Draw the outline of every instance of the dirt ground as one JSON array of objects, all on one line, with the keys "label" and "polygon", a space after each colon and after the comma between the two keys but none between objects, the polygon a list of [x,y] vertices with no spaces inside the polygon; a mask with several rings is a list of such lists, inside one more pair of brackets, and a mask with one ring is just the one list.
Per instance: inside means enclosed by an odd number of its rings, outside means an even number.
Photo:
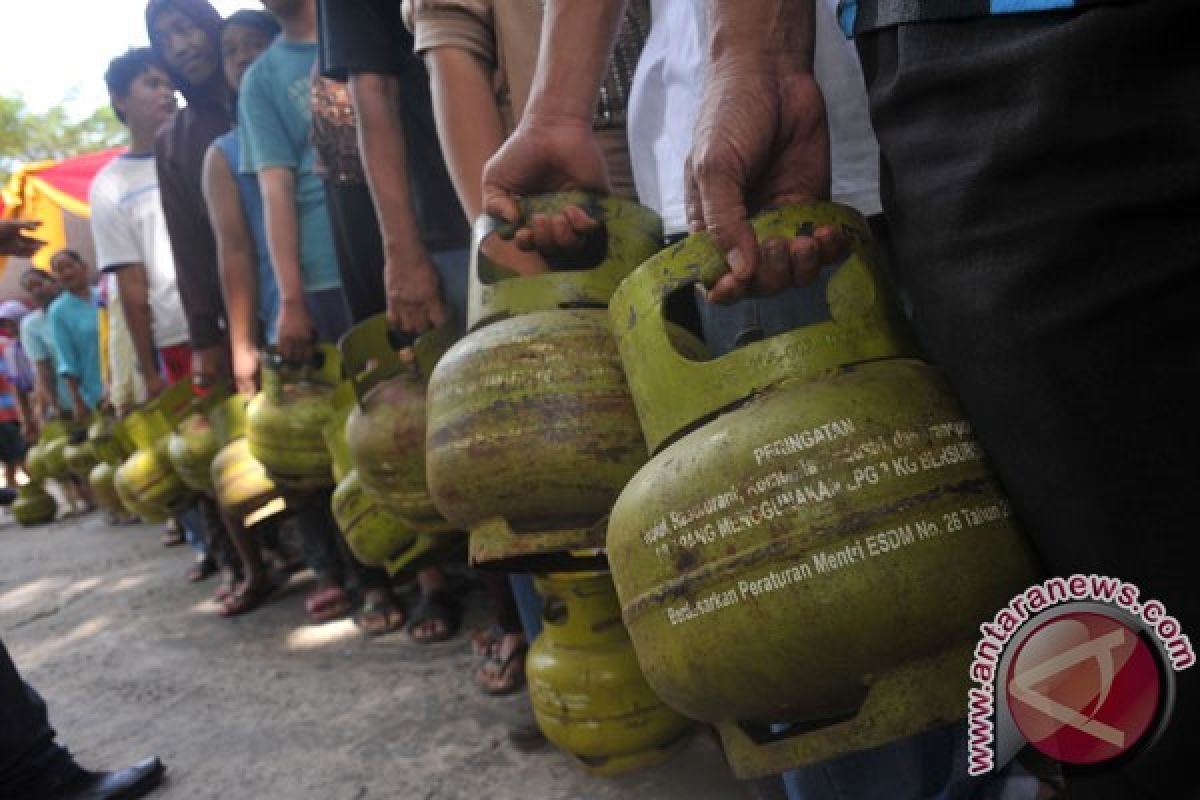
[{"label": "dirt ground", "polygon": [[[763,787],[733,781],[713,740],[703,731],[673,761],[614,780],[582,775],[552,746],[530,755],[513,750],[505,737],[506,722],[521,719],[528,702],[524,693],[505,699],[484,698],[469,679],[474,662],[465,635],[443,644],[419,647],[401,633],[367,641],[348,619],[315,627],[304,622],[303,597],[312,580],[307,572],[294,577],[286,592],[263,610],[232,620],[219,618],[210,599],[214,583],[190,584],[182,578],[192,559],[189,548],[162,548],[157,526],[109,527],[99,514],[23,530],[6,514],[0,518],[0,634],[24,675],[46,698],[61,741],[87,766],[115,767],[155,752],[168,766],[168,785],[152,797],[164,800],[366,800],[372,798],[443,800],[527,798],[534,800],[738,800],[765,796]],[[482,623],[481,595],[474,593],[464,631]]]}]

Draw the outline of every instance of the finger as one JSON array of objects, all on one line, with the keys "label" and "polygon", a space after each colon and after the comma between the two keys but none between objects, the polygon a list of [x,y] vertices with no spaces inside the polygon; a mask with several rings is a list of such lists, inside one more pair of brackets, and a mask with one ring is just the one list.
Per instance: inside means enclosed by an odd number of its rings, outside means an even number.
[{"label": "finger", "polygon": [[806,286],[811,284],[817,277],[822,267],[821,258],[821,250],[817,241],[813,237],[804,236],[793,239],[786,250],[790,253],[790,262],[791,284],[797,286]]},{"label": "finger", "polygon": [[754,278],[753,289],[755,294],[770,296],[780,293],[791,285],[792,273],[788,243],[779,238],[772,238],[763,243],[761,249],[762,259]]},{"label": "finger", "polygon": [[707,293],[707,298],[710,302],[723,305],[731,304],[743,298],[745,294],[745,287],[739,283],[731,273],[727,273],[717,280]]},{"label": "finger", "polygon": [[840,228],[830,225],[825,225],[816,229],[813,234],[819,250],[819,260],[822,266],[826,266],[838,264],[848,256],[850,245],[849,239]]},{"label": "finger", "polygon": [[588,214],[585,210],[576,205],[570,205],[565,208],[563,213],[571,227],[580,237],[599,229],[602,223]]},{"label": "finger", "polygon": [[537,243],[535,239],[533,231],[528,227],[523,227],[518,229],[514,237],[514,241],[519,250],[526,252],[537,252]]},{"label": "finger", "polygon": [[41,220],[25,220],[15,220],[14,223],[17,228],[24,230],[35,230],[40,227],[43,223]]},{"label": "finger", "polygon": [[484,201],[485,212],[512,224],[516,224],[520,219],[520,212],[519,205],[515,196],[501,190],[494,186],[484,186],[484,192],[485,196]]},{"label": "finger", "polygon": [[740,284],[748,285],[759,265],[760,255],[758,244],[753,231],[748,222],[742,183],[740,179],[721,168],[706,169],[702,163],[697,166],[696,178],[703,208],[703,225],[712,235],[717,246],[724,255],[732,273]]},{"label": "finger", "polygon": [[570,252],[579,248],[581,244],[581,239],[576,233],[566,215],[562,214],[554,214],[549,217],[549,225],[554,249],[560,252]]},{"label": "finger", "polygon": [[692,165],[692,160],[690,155],[685,162],[685,171],[684,175],[685,187],[685,209],[688,231],[692,233],[704,230],[704,207]]}]

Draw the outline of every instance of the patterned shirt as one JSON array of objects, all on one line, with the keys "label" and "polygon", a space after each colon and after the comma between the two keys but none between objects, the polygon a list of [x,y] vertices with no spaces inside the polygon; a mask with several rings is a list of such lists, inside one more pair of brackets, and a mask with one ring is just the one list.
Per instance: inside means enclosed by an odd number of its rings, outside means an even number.
[{"label": "patterned shirt", "polygon": [[1114,3],[1120,0],[841,0],[839,7],[839,21],[847,37],[901,24],[966,18],[990,15],[1070,10],[1075,8]]}]

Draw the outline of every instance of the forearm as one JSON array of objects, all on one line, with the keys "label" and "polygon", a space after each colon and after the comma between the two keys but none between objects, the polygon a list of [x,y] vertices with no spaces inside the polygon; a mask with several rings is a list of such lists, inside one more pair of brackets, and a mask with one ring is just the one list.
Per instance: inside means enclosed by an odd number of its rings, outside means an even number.
[{"label": "forearm", "polygon": [[122,268],[118,275],[119,291],[125,323],[134,352],[138,370],[145,379],[158,372],[154,349],[151,316],[148,297],[148,289],[144,267],[136,264]]},{"label": "forearm", "polygon": [[271,257],[282,304],[301,305],[305,302],[300,260],[299,233],[296,204],[294,175],[289,168],[266,168],[258,174],[262,192],[269,253]]},{"label": "forearm", "polygon": [[81,395],[79,381],[75,375],[67,374],[64,378],[74,405],[74,411],[76,420],[81,420],[90,407]]},{"label": "forearm", "polygon": [[234,349],[253,349],[257,344],[258,300],[258,283],[254,260],[250,252],[224,247],[220,251],[220,276],[227,316],[231,344]]},{"label": "forearm", "polygon": [[47,359],[36,362],[37,393],[40,406],[40,412],[44,414],[45,410],[49,408],[58,408],[57,382],[51,360]]},{"label": "forearm", "polygon": [[406,141],[401,114],[399,78],[392,76],[370,73],[352,74],[349,85],[358,122],[357,131],[361,156],[376,212],[385,254],[391,256],[388,261],[404,261],[416,253],[425,254],[409,193]]},{"label": "forearm", "polygon": [[811,72],[815,39],[815,21],[814,0],[707,0],[709,31],[709,56],[711,64],[748,63],[770,64],[779,69]]},{"label": "forearm", "polygon": [[525,116],[578,122],[591,126],[601,85],[608,67],[612,50],[626,4],[625,0],[592,0],[582,3],[569,0],[547,0],[537,68]]},{"label": "forearm", "polygon": [[504,126],[488,73],[484,65],[470,53],[457,48],[439,46],[428,53],[426,61],[430,74],[435,117],[442,150],[459,199],[468,219],[476,219],[483,211],[481,178],[485,164],[503,142],[505,134]]}]

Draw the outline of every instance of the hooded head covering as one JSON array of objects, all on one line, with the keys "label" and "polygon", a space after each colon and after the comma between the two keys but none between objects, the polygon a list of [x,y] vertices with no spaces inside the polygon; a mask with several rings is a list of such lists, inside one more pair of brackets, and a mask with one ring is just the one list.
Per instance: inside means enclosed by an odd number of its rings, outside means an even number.
[{"label": "hooded head covering", "polygon": [[152,47],[165,66],[167,61],[161,46],[154,34],[154,21],[165,9],[172,8],[185,15],[204,31],[214,44],[217,54],[217,67],[208,81],[202,86],[193,85],[168,65],[166,70],[190,104],[203,101],[223,98],[225,90],[225,81],[220,59],[220,36],[222,25],[222,17],[207,0],[149,0],[145,12],[147,31]]}]

